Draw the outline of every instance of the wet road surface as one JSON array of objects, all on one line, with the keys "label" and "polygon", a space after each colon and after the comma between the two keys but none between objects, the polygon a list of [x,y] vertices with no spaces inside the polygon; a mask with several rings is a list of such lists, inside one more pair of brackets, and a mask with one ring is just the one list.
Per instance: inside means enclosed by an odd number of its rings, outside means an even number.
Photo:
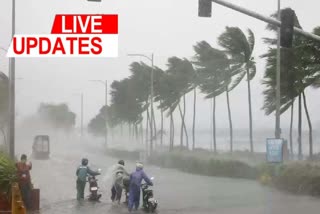
[{"label": "wet road surface", "polygon": [[[211,214],[215,213],[224,214],[308,214],[319,213],[320,205],[320,199],[309,197],[286,194],[266,187],[260,186],[257,182],[247,180],[211,177],[194,175],[170,169],[165,169],[153,166],[145,166],[145,170],[148,175],[155,177],[154,184],[155,197],[159,202],[159,206],[158,213],[169,214]],[[69,143],[60,145],[57,143],[53,148],[50,160],[44,161],[32,160],[33,165],[32,176],[35,187],[41,189],[41,214],[69,214],[73,213],[82,214],[99,214],[104,213],[117,214],[128,213],[127,209],[122,205],[112,205],[110,201],[110,167],[118,161],[113,158],[104,156],[102,146],[82,144],[80,143],[75,144]],[[75,183],[75,171],[82,157],[89,157],[89,164],[92,169],[102,168],[102,175],[98,177],[102,195],[101,203],[91,203],[87,201],[80,205],[75,199],[76,194]],[[126,165],[129,171],[134,170],[134,164],[126,160]],[[135,213],[143,213],[141,210]]]}]

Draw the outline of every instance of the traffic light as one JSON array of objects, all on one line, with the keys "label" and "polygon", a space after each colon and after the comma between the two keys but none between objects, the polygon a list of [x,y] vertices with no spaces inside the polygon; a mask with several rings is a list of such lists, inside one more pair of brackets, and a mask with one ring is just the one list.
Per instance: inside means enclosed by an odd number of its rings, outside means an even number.
[{"label": "traffic light", "polygon": [[199,0],[198,5],[199,6],[198,11],[198,16],[201,17],[211,17],[212,11],[212,1],[210,0]]},{"label": "traffic light", "polygon": [[286,48],[290,48],[292,47],[293,37],[294,28],[295,14],[294,10],[288,8],[281,11],[281,17],[280,38],[280,42],[281,46]]}]

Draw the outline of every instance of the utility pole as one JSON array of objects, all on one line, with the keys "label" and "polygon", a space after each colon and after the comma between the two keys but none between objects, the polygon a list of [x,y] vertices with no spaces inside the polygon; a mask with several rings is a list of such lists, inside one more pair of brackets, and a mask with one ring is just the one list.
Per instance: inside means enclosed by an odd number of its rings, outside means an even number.
[{"label": "utility pole", "polygon": [[[9,153],[11,159],[14,159],[15,155],[15,57],[11,57],[10,59],[9,68],[9,115]],[[12,0],[12,40],[15,34],[15,0]]]},{"label": "utility pole", "polygon": [[83,137],[83,93],[81,93],[81,137]]},{"label": "utility pole", "polygon": [[[277,37],[278,35],[277,42],[277,62],[276,85],[276,116],[275,133],[275,137],[276,139],[280,139],[281,135],[280,120],[280,100],[281,90],[280,92],[281,86],[281,70],[280,66],[281,60],[280,38],[281,34],[280,30],[280,26],[278,26],[278,30]],[[282,20],[281,19],[281,9],[280,0],[278,0],[278,21]]]},{"label": "utility pole", "polygon": [[155,122],[154,119],[153,101],[154,95],[154,55],[152,52],[151,59],[151,90],[150,102],[151,104],[151,125],[150,136],[151,134],[150,143],[150,155],[153,151],[153,123]]},{"label": "utility pole", "polygon": [[106,118],[105,121],[105,127],[106,125],[105,130],[106,128],[105,133],[105,145],[107,148],[108,144],[108,88],[107,79],[105,82],[105,107],[106,105],[105,118]]},{"label": "utility pole", "polygon": [[108,84],[106,79],[105,81],[99,80],[90,80],[88,81],[102,83],[105,87],[105,104],[106,108],[105,115],[105,144],[107,147],[108,143]]}]

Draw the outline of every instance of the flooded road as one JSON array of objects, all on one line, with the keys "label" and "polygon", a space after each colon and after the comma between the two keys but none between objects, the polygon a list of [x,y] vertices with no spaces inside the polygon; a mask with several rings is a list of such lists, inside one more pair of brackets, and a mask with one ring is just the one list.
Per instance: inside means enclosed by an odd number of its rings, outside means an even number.
[{"label": "flooded road", "polygon": [[[155,196],[159,203],[159,208],[158,213],[169,214],[187,214],[191,213],[208,214],[216,213],[223,214],[282,214],[286,213],[295,214],[308,214],[319,213],[320,203],[319,199],[310,197],[289,195],[272,189],[260,186],[257,182],[246,180],[211,177],[194,175],[170,169],[165,169],[153,166],[145,166],[145,170],[148,175],[155,177],[154,185]],[[104,156],[102,146],[93,145],[89,146],[84,144],[73,144],[61,145],[61,149],[57,146],[52,152],[51,159],[46,161],[32,160],[33,164],[32,176],[35,187],[41,189],[41,214],[57,214],[61,213],[68,214],[74,213],[83,214],[89,213],[93,214],[108,213],[113,214],[124,213],[128,213],[127,209],[123,206],[118,206],[110,204],[110,167],[118,161],[113,158]],[[102,175],[98,177],[102,195],[101,203],[95,203],[85,202],[79,205],[75,199],[76,194],[75,183],[75,174],[76,168],[79,164],[82,157],[89,157],[89,164],[93,169],[102,168]],[[134,164],[126,160],[126,165],[129,171],[134,171]],[[140,211],[138,213],[144,213]]]}]

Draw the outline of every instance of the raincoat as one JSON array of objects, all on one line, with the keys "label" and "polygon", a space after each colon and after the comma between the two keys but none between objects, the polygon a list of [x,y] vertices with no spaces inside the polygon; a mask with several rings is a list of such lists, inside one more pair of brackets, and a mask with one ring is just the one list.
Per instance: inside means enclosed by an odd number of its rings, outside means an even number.
[{"label": "raincoat", "polygon": [[143,179],[148,185],[152,186],[153,184],[152,182],[142,169],[138,168],[137,168],[135,172],[133,172],[130,176],[129,199],[128,208],[131,213],[132,210],[134,206],[136,210],[139,208],[140,198],[140,189],[142,181]]},{"label": "raincoat", "polygon": [[85,199],[84,198],[84,192],[86,184],[86,181],[87,175],[96,176],[96,175],[100,175],[100,173],[92,171],[88,166],[84,166],[82,165],[78,167],[76,173],[77,179],[76,183],[77,191],[77,200]]},{"label": "raincoat", "polygon": [[123,188],[124,188],[123,179],[130,176],[130,175],[126,170],[124,166],[120,164],[118,164],[114,166],[114,169],[112,175],[112,185],[111,194],[112,192],[111,199],[112,201],[116,200],[120,202]]}]

